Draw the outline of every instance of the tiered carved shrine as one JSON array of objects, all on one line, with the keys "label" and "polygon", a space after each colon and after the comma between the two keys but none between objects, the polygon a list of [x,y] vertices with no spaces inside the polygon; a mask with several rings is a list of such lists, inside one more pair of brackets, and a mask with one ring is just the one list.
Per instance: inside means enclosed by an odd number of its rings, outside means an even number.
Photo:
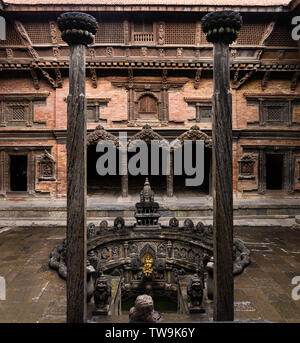
[{"label": "tiered carved shrine", "polygon": [[[101,220],[99,224],[89,223],[87,228],[88,240],[87,270],[88,280],[88,300],[90,301],[96,294],[94,314],[106,314],[111,312],[107,307],[110,297],[110,291],[109,278],[113,275],[119,275],[121,288],[121,300],[133,299],[142,294],[148,294],[155,298],[162,295],[174,301],[179,297],[183,297],[191,313],[204,311],[207,296],[211,296],[211,289],[213,274],[211,270],[213,251],[213,225],[206,225],[200,221],[196,224],[189,218],[184,219],[170,218],[168,225],[158,224],[159,215],[159,204],[154,201],[154,193],[151,189],[150,182],[146,179],[145,184],[140,194],[140,201],[136,205],[136,223],[127,224],[122,217],[118,217],[111,223],[106,220]],[[234,275],[240,274],[250,262],[250,253],[241,240],[234,238]],[[56,247],[51,254],[49,265],[59,273],[63,278],[67,278],[67,269],[65,263],[65,251],[67,242],[65,241]],[[183,284],[187,285],[184,296],[181,290]],[[95,271],[89,270],[91,265]],[[101,289],[104,293],[101,299]]]}]

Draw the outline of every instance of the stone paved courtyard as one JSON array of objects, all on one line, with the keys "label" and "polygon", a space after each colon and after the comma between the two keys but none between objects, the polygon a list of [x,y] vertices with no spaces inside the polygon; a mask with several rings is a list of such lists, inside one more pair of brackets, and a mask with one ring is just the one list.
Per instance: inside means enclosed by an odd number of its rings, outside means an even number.
[{"label": "stone paved courtyard", "polygon": [[[28,227],[15,229],[0,229],[0,275],[6,279],[6,300],[0,300],[0,322],[65,322],[66,302],[66,292],[65,281],[59,278],[55,271],[48,269],[48,257],[54,246],[64,238],[65,230],[61,228],[33,228]],[[294,286],[290,283],[293,277],[300,274],[300,230],[293,228],[272,228],[259,229],[253,228],[235,230],[235,237],[242,238],[251,252],[252,263],[243,273],[235,278],[235,321],[300,322],[300,300],[296,301],[292,299],[291,293]],[[163,322],[207,321],[212,319],[212,303],[207,303],[207,315],[197,316],[184,316],[173,313],[163,314]],[[121,322],[126,322],[128,317],[126,313],[117,320]],[[114,321],[114,318],[106,318]]]}]

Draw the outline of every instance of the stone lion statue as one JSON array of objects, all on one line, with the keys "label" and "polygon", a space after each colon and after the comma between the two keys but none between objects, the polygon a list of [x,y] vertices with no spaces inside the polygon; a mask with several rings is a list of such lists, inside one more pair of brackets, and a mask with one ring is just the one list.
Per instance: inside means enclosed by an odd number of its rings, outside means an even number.
[{"label": "stone lion statue", "polygon": [[187,292],[188,298],[191,304],[191,306],[192,308],[197,307],[201,307],[203,296],[203,284],[202,279],[197,275],[199,274],[195,274],[190,281],[189,285],[188,283]]},{"label": "stone lion statue", "polygon": [[102,310],[106,311],[108,307],[110,296],[111,298],[111,286],[108,281],[108,279],[102,273],[97,279],[95,283],[94,298],[94,302],[97,309],[98,310]]}]

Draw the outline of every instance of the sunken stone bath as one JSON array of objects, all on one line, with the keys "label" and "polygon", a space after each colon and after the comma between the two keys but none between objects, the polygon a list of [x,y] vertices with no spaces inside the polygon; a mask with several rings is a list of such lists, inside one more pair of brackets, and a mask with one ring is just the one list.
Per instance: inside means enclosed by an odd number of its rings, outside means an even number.
[{"label": "sunken stone bath", "polygon": [[[87,229],[88,244],[87,249],[87,299],[88,305],[93,307],[92,316],[103,315],[121,315],[122,302],[134,301],[139,295],[150,295],[154,300],[158,297],[163,297],[171,302],[177,303],[177,313],[205,313],[205,303],[206,299],[213,300],[213,225],[205,226],[201,221],[196,224],[190,219],[185,219],[182,226],[177,218],[171,218],[168,225],[159,224],[159,204],[154,201],[154,194],[147,178],[140,194],[140,201],[136,204],[135,223],[127,226],[122,216],[115,218],[113,226],[109,226],[107,220],[102,220],[98,227],[93,223],[89,223]],[[250,262],[250,253],[241,240],[234,238],[233,253],[233,275],[240,274]],[[67,279],[67,270],[65,259],[67,243],[65,239],[61,244],[57,245],[50,255],[49,266],[58,271],[60,277]]]}]

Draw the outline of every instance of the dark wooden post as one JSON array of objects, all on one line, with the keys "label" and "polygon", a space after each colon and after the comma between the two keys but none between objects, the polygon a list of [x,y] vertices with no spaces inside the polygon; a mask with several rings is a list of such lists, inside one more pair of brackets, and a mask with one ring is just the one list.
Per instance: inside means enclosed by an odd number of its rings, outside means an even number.
[{"label": "dark wooden post", "polygon": [[242,24],[242,19],[239,13],[223,11],[208,13],[202,20],[202,28],[209,42],[213,42],[214,46],[214,57],[213,74],[214,80],[213,113],[212,131],[213,151],[212,161],[213,169],[213,204],[214,208],[213,215],[214,237],[214,321],[234,321],[234,315],[233,247],[233,187],[232,156],[232,100],[230,90],[229,46],[237,37],[237,32],[240,28]]},{"label": "dark wooden post", "polygon": [[61,15],[57,20],[58,26],[62,33],[62,39],[70,45],[69,88],[67,111],[67,254],[66,258],[67,266],[67,322],[74,323],[86,322],[86,113],[85,80],[86,75],[85,66],[85,45],[93,43],[93,38],[97,30],[97,22],[93,17],[85,13],[73,12],[68,12]]}]

